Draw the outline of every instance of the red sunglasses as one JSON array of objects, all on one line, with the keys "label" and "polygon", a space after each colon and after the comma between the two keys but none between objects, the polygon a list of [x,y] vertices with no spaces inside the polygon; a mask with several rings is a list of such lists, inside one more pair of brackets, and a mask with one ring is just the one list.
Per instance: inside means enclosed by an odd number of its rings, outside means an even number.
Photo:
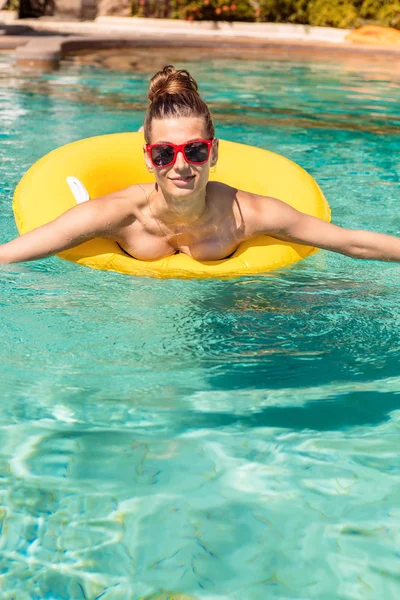
[{"label": "red sunglasses", "polygon": [[177,145],[170,143],[166,143],[146,144],[146,150],[150,158],[153,165],[157,168],[161,168],[169,166],[175,163],[178,152],[182,152],[187,163],[200,165],[207,162],[209,158],[213,141],[213,139],[207,140],[200,139],[183,144]]}]

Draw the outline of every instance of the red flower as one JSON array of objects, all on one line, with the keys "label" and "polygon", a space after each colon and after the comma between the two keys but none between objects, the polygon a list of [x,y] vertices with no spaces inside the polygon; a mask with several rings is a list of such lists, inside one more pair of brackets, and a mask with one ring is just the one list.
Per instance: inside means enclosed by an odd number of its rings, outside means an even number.
[{"label": "red flower", "polygon": [[233,13],[235,11],[237,7],[236,4],[232,3],[230,7],[230,9]]},{"label": "red flower", "polygon": [[223,5],[222,10],[225,12],[229,11],[229,7],[227,5]]},{"label": "red flower", "polygon": [[221,8],[216,8],[215,11],[216,14],[219,15],[220,15],[222,11]]}]

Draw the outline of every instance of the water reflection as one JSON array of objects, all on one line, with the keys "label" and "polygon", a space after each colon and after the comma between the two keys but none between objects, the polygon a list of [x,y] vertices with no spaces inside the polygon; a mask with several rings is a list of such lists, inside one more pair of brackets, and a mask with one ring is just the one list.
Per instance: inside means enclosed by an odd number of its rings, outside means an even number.
[{"label": "water reflection", "polygon": [[[371,589],[378,598],[395,597],[398,536],[399,340],[398,265],[362,263],[328,253],[320,253],[279,273],[227,281],[162,281],[98,272],[56,259],[0,268],[1,494],[1,582],[3,597],[71,599],[102,598],[113,600],[177,597],[179,593],[198,598],[265,600],[269,598],[365,598]],[[397,234],[398,182],[398,139],[353,128],[386,125],[363,110],[380,96],[379,111],[386,110],[388,126],[398,128],[398,89],[383,81],[366,82],[369,73],[385,74],[382,66],[373,64],[363,72],[351,67],[274,60],[267,63],[211,62],[194,67],[209,100],[227,114],[220,124],[220,135],[270,148],[299,162],[316,177],[331,203],[335,222],[352,228],[366,227]],[[3,136],[1,236],[8,240],[15,231],[11,210],[11,192],[25,168],[45,151],[79,137],[139,127],[143,113],[130,110],[144,100],[147,76],[68,67],[56,74],[24,80],[21,74],[9,68],[2,71],[0,102],[7,118]],[[303,118],[324,125],[321,129],[298,126]],[[250,127],[239,116],[248,111],[255,120]],[[334,126],[334,122],[346,123],[347,131]]]},{"label": "water reflection", "polygon": [[[110,418],[119,426],[142,428],[151,424],[158,429],[168,426],[183,431],[190,421],[192,427],[212,427],[213,415],[220,412],[221,403],[225,413],[237,414],[239,401],[241,414],[250,414],[247,424],[253,427],[253,413],[265,410],[267,420],[272,404],[307,407],[308,427],[345,427],[347,421],[342,415],[337,422],[326,414],[316,400],[327,399],[334,405],[336,384],[338,408],[343,399],[340,389],[349,382],[355,387],[345,390],[345,394],[358,393],[357,386],[372,394],[376,385],[376,420],[381,420],[396,406],[382,402],[380,382],[398,374],[399,332],[392,286],[337,277],[332,278],[304,277],[301,273],[283,276],[275,275],[248,280],[202,282],[200,296],[198,282],[143,280],[124,278],[125,286],[118,275],[90,272],[71,265],[77,285],[82,278],[82,287],[69,291],[67,284],[70,275],[61,271],[45,273],[27,271],[26,277],[15,281],[3,280],[9,291],[2,309],[5,321],[1,337],[6,360],[1,367],[7,401],[1,418],[18,420],[25,410],[27,418],[35,418],[36,413],[53,419],[54,397],[64,410],[65,419],[80,422],[90,421],[104,427]],[[294,428],[289,410],[280,409],[273,416],[275,426]],[[206,426],[198,411],[210,413]],[[11,300],[18,291],[20,300],[19,307]],[[396,403],[396,390],[392,388],[390,393]],[[220,419],[215,418],[215,427],[221,427]],[[57,318],[57,329],[51,326]]]},{"label": "water reflection", "polygon": [[[355,132],[367,132],[382,135],[398,135],[400,131],[399,88],[398,74],[391,63],[377,62],[364,63],[363,71],[357,71],[361,59],[339,63],[327,69],[317,63],[278,60],[273,55],[270,60],[266,57],[247,68],[245,63],[230,59],[216,63],[211,73],[199,61],[186,64],[200,80],[204,79],[203,91],[217,120],[221,123],[235,123],[239,120],[249,127],[295,128]],[[25,95],[38,94],[43,98],[56,98],[61,101],[99,106],[105,109],[143,113],[146,109],[146,99],[148,75],[156,70],[157,60],[145,48],[144,52],[151,65],[146,69],[134,69],[134,73],[126,73],[123,87],[120,73],[110,71],[105,79],[100,71],[76,67],[66,66],[57,75],[37,74],[26,78],[24,72],[14,71],[11,78],[8,69],[0,73],[0,81],[5,82],[6,86],[23,91]],[[244,70],[246,77],[237,77],[237,72]],[[177,55],[175,61],[178,65],[181,61]],[[226,81],[226,85],[221,85],[221,79]]]}]

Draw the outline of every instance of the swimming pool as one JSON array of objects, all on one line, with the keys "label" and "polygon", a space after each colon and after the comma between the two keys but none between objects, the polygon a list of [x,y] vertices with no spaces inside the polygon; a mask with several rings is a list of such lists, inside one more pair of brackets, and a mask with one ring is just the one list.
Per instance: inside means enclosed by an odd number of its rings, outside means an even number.
[{"label": "swimming pool", "polygon": [[[399,265],[361,262],[323,252],[280,272],[228,281],[153,280],[91,270],[57,259],[0,267],[1,495],[0,589],[2,599],[113,599],[166,598],[178,593],[201,599],[223,600],[397,598],[400,592],[399,535],[400,350]],[[332,207],[334,223],[400,235],[399,205],[400,75],[372,64],[352,68],[351,64],[274,60],[187,63],[216,114],[218,136],[271,149],[300,163],[318,180]],[[92,135],[137,129],[141,123],[147,75],[119,73],[67,64],[54,74],[25,74],[14,69],[11,58],[0,54],[1,174],[1,242],[16,234],[11,208],[12,189],[28,166],[46,152],[62,144]]]}]

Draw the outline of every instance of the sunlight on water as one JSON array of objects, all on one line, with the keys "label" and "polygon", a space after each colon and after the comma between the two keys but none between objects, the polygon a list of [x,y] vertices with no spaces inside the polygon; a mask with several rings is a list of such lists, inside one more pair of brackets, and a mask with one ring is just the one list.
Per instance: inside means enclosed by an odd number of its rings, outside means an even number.
[{"label": "sunlight on water", "polygon": [[[0,412],[1,539],[0,572],[2,599],[207,599],[219,600],[312,599],[396,599],[400,593],[399,540],[400,344],[399,273],[398,264],[363,263],[322,252],[281,272],[227,281],[152,280],[90,270],[55,258],[35,263],[0,267],[0,374],[2,397]],[[273,59],[263,61],[218,61],[180,64],[191,69],[216,117],[218,136],[274,150],[298,162],[316,178],[332,206],[334,223],[400,235],[399,204],[400,77],[390,66],[290,61]],[[9,57],[0,55],[1,171],[1,242],[17,234],[11,208],[12,191],[25,170],[42,154],[70,141],[93,135],[137,129],[142,122],[148,74],[114,72],[66,64],[56,74],[26,74],[15,69]]]}]

